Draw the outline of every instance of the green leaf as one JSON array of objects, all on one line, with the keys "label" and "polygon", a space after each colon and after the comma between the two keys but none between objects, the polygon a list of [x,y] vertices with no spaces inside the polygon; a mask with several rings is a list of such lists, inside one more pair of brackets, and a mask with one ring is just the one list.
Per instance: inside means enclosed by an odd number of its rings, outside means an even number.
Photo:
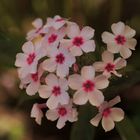
[{"label": "green leaf", "polygon": [[123,140],[140,140],[140,138],[134,127],[132,123],[127,116],[124,120],[116,124],[116,128],[122,139]]},{"label": "green leaf", "polygon": [[70,140],[93,140],[94,138],[95,131],[95,127],[92,126],[89,121],[90,121],[93,116],[94,116],[95,110],[91,105],[87,104],[83,106],[80,106],[79,111],[79,117],[77,122],[73,125],[71,133],[71,137]]}]

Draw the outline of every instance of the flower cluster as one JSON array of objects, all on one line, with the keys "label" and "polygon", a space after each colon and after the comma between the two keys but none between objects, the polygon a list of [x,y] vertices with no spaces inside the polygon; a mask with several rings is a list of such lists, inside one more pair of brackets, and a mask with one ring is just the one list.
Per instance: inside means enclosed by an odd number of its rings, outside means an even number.
[{"label": "flower cluster", "polygon": [[[116,76],[121,77],[122,75],[117,70],[124,68],[127,63],[126,59],[131,56],[131,50],[134,50],[136,45],[136,40],[132,38],[135,34],[134,30],[128,26],[126,26],[121,22],[116,23],[111,26],[113,33],[105,32],[102,34],[102,38],[103,42],[107,44],[107,49],[102,54],[102,61],[97,62],[93,59],[93,64],[84,66],[80,70],[78,65],[77,60],[80,56],[85,55],[90,52],[95,54],[95,41],[93,40],[94,34],[94,29],[88,26],[86,26],[81,29],[79,27],[76,23],[67,20],[57,15],[53,18],[48,18],[44,26],[42,19],[36,19],[32,24],[34,27],[34,29],[28,32],[26,38],[27,42],[23,44],[22,49],[23,52],[16,55],[16,59],[15,64],[18,68],[18,74],[21,81],[20,88],[26,89],[26,93],[31,96],[38,93],[39,97],[46,100],[46,102],[41,104],[37,103],[34,104],[31,111],[31,117],[35,118],[36,122],[41,125],[41,120],[44,115],[42,109],[46,109],[46,113],[45,115],[47,119],[53,121],[57,120],[57,128],[61,129],[65,125],[66,121],[73,122],[78,121],[78,112],[76,108],[79,105],[83,105],[88,102],[99,110],[99,113],[90,121],[92,125],[97,126],[102,118],[102,125],[105,131],[109,131],[114,128],[114,121],[117,122],[121,121],[124,117],[124,113],[122,109],[114,107],[111,107],[120,102],[120,97],[118,96],[108,102],[106,101],[102,91],[109,86],[110,79],[112,76]],[[117,53],[120,53],[120,57],[114,55]]]}]

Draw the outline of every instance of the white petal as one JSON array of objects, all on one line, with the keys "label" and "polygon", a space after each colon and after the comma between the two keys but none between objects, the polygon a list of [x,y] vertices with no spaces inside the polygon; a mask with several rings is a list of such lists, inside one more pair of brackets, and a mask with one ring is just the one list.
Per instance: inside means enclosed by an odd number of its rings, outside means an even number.
[{"label": "white petal", "polygon": [[98,70],[99,72],[104,71],[105,65],[105,63],[103,62],[95,62],[93,65],[93,66],[97,72]]},{"label": "white petal", "polygon": [[114,34],[117,35],[123,34],[125,29],[125,26],[123,22],[120,22],[112,24],[111,28]]},{"label": "white petal", "polygon": [[120,51],[121,47],[122,46],[119,46],[114,43],[110,44],[107,44],[107,50],[112,53],[118,53]]},{"label": "white petal", "polygon": [[65,125],[66,119],[60,117],[57,122],[57,128],[60,129],[64,127]]},{"label": "white petal", "polygon": [[81,70],[81,75],[83,79],[88,80],[86,79],[90,80],[89,79],[93,80],[95,75],[95,70],[93,66],[84,66]]},{"label": "white petal", "polygon": [[37,122],[40,126],[41,124],[41,120],[43,116],[43,113],[40,108],[39,108],[37,103],[33,105],[31,112],[31,117],[34,118],[35,118],[36,124]]},{"label": "white petal", "polygon": [[58,65],[57,68],[56,72],[58,76],[62,78],[66,77],[69,73],[69,67],[65,65]]},{"label": "white petal", "polygon": [[74,46],[70,48],[70,51],[73,56],[81,56],[83,53],[81,49],[82,48],[76,47],[78,46]]},{"label": "white petal", "polygon": [[64,105],[69,103],[70,98],[68,94],[68,93],[63,91],[63,93],[61,93],[61,94],[58,98],[60,99],[58,99],[61,105]]},{"label": "white petal", "polygon": [[26,55],[22,53],[18,53],[16,56],[15,66],[20,67],[26,64]]},{"label": "white petal", "polygon": [[66,54],[66,57],[65,64],[69,66],[70,68],[76,61],[76,60],[74,56],[70,53]]},{"label": "white petal", "polygon": [[102,115],[103,114],[99,113],[97,115],[90,120],[90,122],[92,125],[97,127],[98,126],[100,121],[102,117]]},{"label": "white petal", "polygon": [[109,81],[106,76],[102,75],[98,75],[100,76],[96,76],[95,79],[95,87],[98,89],[102,89],[106,88],[109,84]]},{"label": "white petal", "polygon": [[98,106],[97,107],[99,106],[103,103],[104,99],[103,93],[100,91],[96,89],[95,88],[93,93],[89,93],[88,98],[89,98],[89,102],[94,106]]},{"label": "white petal", "polygon": [[62,89],[67,90],[68,90],[68,83],[67,79],[63,78],[61,79],[60,77],[59,82],[59,84]]},{"label": "white petal", "polygon": [[81,34],[80,35],[86,39],[88,40],[92,38],[94,35],[95,30],[92,28],[88,26],[86,26],[81,30]]},{"label": "white petal", "polygon": [[71,122],[74,122],[78,120],[78,113],[76,109],[74,107],[71,112],[68,116],[68,120]]},{"label": "white petal", "polygon": [[57,76],[54,74],[51,74],[47,75],[47,77],[45,79],[46,84],[51,87],[54,86],[58,85],[59,84]]},{"label": "white petal", "polygon": [[39,91],[39,96],[42,98],[46,99],[47,98],[51,95],[51,91],[48,89],[46,85],[41,85],[39,88],[38,93]]},{"label": "white petal", "polygon": [[40,84],[41,83],[36,82],[38,83],[31,83],[27,86],[26,90],[27,94],[31,96],[34,95],[35,95],[35,92],[36,94],[39,88]]},{"label": "white petal", "polygon": [[36,28],[40,28],[43,24],[42,19],[38,18],[36,19],[32,22],[32,25]]},{"label": "white petal", "polygon": [[114,41],[114,35],[108,32],[103,32],[102,35],[102,40],[103,42],[108,44],[109,43],[113,43]]},{"label": "white petal", "polygon": [[105,132],[109,131],[113,129],[115,125],[114,122],[111,117],[107,116],[109,117],[103,117],[102,122],[103,130],[104,128]]},{"label": "white petal", "polygon": [[69,38],[72,38],[79,35],[80,34],[80,30],[78,25],[76,24],[70,24],[72,25],[68,25],[67,30],[67,34]]},{"label": "white petal", "polygon": [[126,67],[127,63],[128,62],[124,59],[119,57],[120,58],[118,58],[114,61],[115,67],[115,69],[120,69],[124,67]]},{"label": "white petal", "polygon": [[125,28],[124,34],[126,38],[131,38],[135,36],[136,32],[135,30],[130,27],[126,25]]},{"label": "white petal", "polygon": [[54,72],[56,68],[56,62],[52,59],[48,59],[44,61],[43,64],[43,69],[50,72]]},{"label": "white petal", "polygon": [[107,51],[104,51],[102,54],[102,60],[107,63],[109,62],[113,62],[114,58],[114,56],[111,52]]},{"label": "white petal", "polygon": [[54,109],[58,107],[58,102],[59,104],[57,97],[56,98],[53,94],[47,101],[47,105],[49,109]]},{"label": "white petal", "polygon": [[80,90],[79,90],[74,94],[73,98],[73,102],[78,105],[83,105],[87,103],[88,99],[88,94]]},{"label": "white petal", "polygon": [[123,47],[122,47],[120,51],[120,55],[125,59],[129,58],[132,54],[131,50],[129,48]]},{"label": "white petal", "polygon": [[83,51],[87,53],[90,52],[94,52],[95,50],[95,44],[94,40],[88,40],[90,41],[86,41],[81,47]]},{"label": "white petal", "polygon": [[125,45],[126,47],[131,49],[134,50],[135,50],[136,44],[137,44],[137,40],[132,38],[132,39],[127,40],[127,41]]},{"label": "white petal", "polygon": [[111,112],[110,116],[114,121],[118,122],[124,119],[124,111],[122,109],[118,108],[114,107],[116,108],[111,108]]},{"label": "white petal", "polygon": [[46,113],[46,115],[47,119],[53,121],[57,120],[58,116],[59,118],[57,111],[55,110],[48,110]]},{"label": "white petal", "polygon": [[22,47],[23,52],[28,54],[34,52],[34,46],[32,42],[31,41],[27,41],[29,42],[24,43]]},{"label": "white petal", "polygon": [[116,97],[108,102],[108,105],[111,107],[115,105],[121,101],[121,100],[120,96],[116,96]]},{"label": "white petal", "polygon": [[68,82],[68,83],[70,87],[71,88],[75,90],[77,90],[81,88],[82,86],[82,80],[80,75],[78,74],[74,74],[70,76],[69,75]]},{"label": "white petal", "polygon": [[19,68],[18,70],[18,74],[21,79],[26,77],[29,73],[29,70],[26,68]]}]

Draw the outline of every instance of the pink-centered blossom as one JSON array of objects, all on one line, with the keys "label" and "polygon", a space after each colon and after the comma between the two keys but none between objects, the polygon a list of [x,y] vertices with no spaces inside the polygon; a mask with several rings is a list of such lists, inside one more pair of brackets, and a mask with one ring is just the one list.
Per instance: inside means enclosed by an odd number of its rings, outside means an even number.
[{"label": "pink-centered blossom", "polygon": [[48,28],[47,28],[43,26],[43,22],[42,19],[38,18],[36,19],[32,22],[32,24],[34,28],[35,29],[33,29],[27,33],[27,37],[25,38],[28,40],[32,40],[39,36],[40,34],[40,36],[44,36],[48,31]]},{"label": "pink-centered blossom", "polygon": [[62,40],[66,33],[65,32],[65,27],[60,28],[62,29],[57,30],[51,27],[50,27],[48,32],[45,36],[42,41],[42,45],[45,49],[46,47],[46,51],[49,56],[50,49],[51,50],[58,47],[60,42],[60,40]]},{"label": "pink-centered blossom", "polygon": [[92,120],[91,118],[91,122],[90,120],[91,124],[97,127],[98,126],[100,121],[102,120],[102,126],[103,128],[106,132],[111,130],[115,127],[115,123],[113,122],[121,122],[119,121],[123,120],[124,116],[124,112],[121,108],[113,107],[113,106],[121,101],[120,97],[118,96],[108,102],[106,101],[103,102],[99,107],[99,112]]},{"label": "pink-centered blossom", "polygon": [[29,42],[24,43],[22,47],[23,53],[18,53],[16,56],[15,66],[19,67],[18,72],[19,76],[22,80],[24,78],[29,74],[35,74],[37,72],[37,68],[38,62],[41,58],[45,56],[45,52],[43,47],[40,44],[42,43],[37,43],[33,44],[31,41],[27,41]]},{"label": "pink-centered blossom", "polygon": [[124,22],[120,22],[112,24],[111,28],[113,33],[113,34],[108,32],[104,32],[102,35],[102,38],[103,42],[107,44],[107,47],[108,51],[112,52],[113,53],[120,53],[121,56],[126,59],[127,58],[129,58],[131,56],[132,52],[131,50],[135,50],[135,47],[137,43],[136,39],[132,38],[135,36],[136,32],[136,31],[131,28],[123,23]]},{"label": "pink-centered blossom", "polygon": [[73,90],[77,90],[74,95],[73,98],[73,102],[78,105],[82,105],[87,103],[88,99],[92,105],[97,106],[101,104],[103,102],[104,98],[103,93],[99,90],[106,88],[109,84],[109,82],[106,76],[100,75],[95,77],[95,71],[93,67],[91,66],[84,66],[81,71],[81,75],[77,74],[72,74],[74,75],[69,76],[68,83],[69,81],[69,85]]},{"label": "pink-centered blossom", "polygon": [[56,109],[50,110],[49,109],[46,113],[46,116],[48,120],[54,121],[58,119],[57,124],[57,128],[60,129],[64,127],[66,123],[66,121],[73,122],[77,121],[78,117],[77,119],[78,113],[76,109],[72,107],[72,103],[70,102],[69,104],[65,105],[59,105]]},{"label": "pink-centered blossom", "polygon": [[41,77],[44,71],[42,68],[41,63],[36,73],[30,74],[28,74],[25,78],[21,79],[20,87],[22,88],[26,88],[26,93],[31,96],[36,94],[38,91],[40,87],[41,83]]},{"label": "pink-centered blossom", "polygon": [[57,76],[62,77],[60,78],[66,77],[69,73],[69,68],[74,64],[76,60],[75,58],[67,49],[59,47],[60,48],[55,48],[51,50],[49,54],[47,55],[50,57],[43,62],[43,66],[44,70],[51,72],[55,72],[56,71]]},{"label": "pink-centered blossom", "polygon": [[103,75],[107,76],[108,78],[112,75],[111,74],[117,75],[116,76],[120,77],[123,76],[116,71],[117,70],[121,69],[126,66],[127,63],[126,60],[120,57],[114,60],[114,55],[108,51],[104,51],[102,54],[102,61],[98,62],[95,62],[93,65],[96,71],[99,72],[103,72]]},{"label": "pink-centered blossom", "polygon": [[94,29],[90,28],[92,27],[87,26],[83,27],[81,31],[79,27],[76,23],[72,23],[74,24],[69,24],[67,28],[67,36],[71,39],[63,39],[61,42],[62,46],[65,47],[69,48],[70,52],[75,56],[80,56],[84,53],[83,52],[87,53],[90,52],[94,52],[95,50],[95,44],[94,40],[91,40],[94,35]]},{"label": "pink-centered blossom", "polygon": [[70,99],[70,98],[67,91],[68,89],[68,83],[66,79],[64,78],[59,78],[55,75],[53,74],[49,74],[45,79],[46,85],[44,85],[40,86],[39,92],[39,96],[42,98],[48,98],[47,103],[46,103],[48,107],[48,108],[53,109],[57,108],[58,104],[65,105],[63,104],[68,104]]},{"label": "pink-centered blossom", "polygon": [[56,30],[57,30],[64,26],[66,22],[66,19],[63,18],[58,15],[54,16],[54,18],[49,18],[51,17],[47,18],[47,22],[45,26],[45,27],[50,28],[48,27],[52,27]]}]

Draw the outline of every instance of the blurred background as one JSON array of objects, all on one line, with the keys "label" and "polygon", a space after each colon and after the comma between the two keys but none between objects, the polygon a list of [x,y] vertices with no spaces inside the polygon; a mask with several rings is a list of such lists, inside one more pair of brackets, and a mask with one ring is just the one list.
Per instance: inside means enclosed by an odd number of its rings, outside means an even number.
[{"label": "blurred background", "polygon": [[[140,59],[140,0],[10,0],[0,0],[0,140],[71,140],[98,140],[103,138],[105,140],[139,140],[140,130]],[[138,42],[136,50],[128,61],[128,65],[126,69],[122,71],[124,74],[123,78],[117,79],[112,79],[112,83],[108,89],[104,91],[108,99],[110,99],[119,93],[122,98],[122,103],[118,105],[125,110],[127,117],[123,122],[117,124],[117,127],[113,131],[106,133],[100,127],[96,129],[89,124],[88,122],[95,112],[93,111],[92,107],[88,105],[80,108],[79,121],[72,126],[69,122],[62,130],[58,130],[55,126],[57,122],[50,122],[43,118],[42,126],[38,126],[30,117],[30,113],[33,103],[42,101],[38,100],[37,96],[33,97],[28,97],[25,92],[20,90],[18,87],[19,82],[14,64],[16,53],[21,52],[21,47],[25,40],[26,32],[32,28],[31,23],[35,18],[41,17],[45,22],[47,17],[54,17],[56,14],[76,22],[81,26],[86,25],[93,27],[96,31],[95,37],[98,51],[105,45],[101,41],[101,33],[104,31],[110,31],[110,27],[112,23],[120,21],[124,22],[136,30],[137,33],[136,38]],[[100,59],[100,52],[96,57]]]}]

